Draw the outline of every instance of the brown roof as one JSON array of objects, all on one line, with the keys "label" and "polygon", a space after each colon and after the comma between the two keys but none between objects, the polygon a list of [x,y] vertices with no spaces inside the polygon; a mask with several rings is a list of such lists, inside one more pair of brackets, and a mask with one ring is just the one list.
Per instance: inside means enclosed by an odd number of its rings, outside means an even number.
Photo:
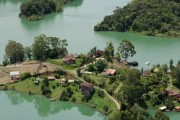
[{"label": "brown roof", "polygon": [[115,69],[109,69],[105,72],[110,75],[114,75],[116,71]]},{"label": "brown roof", "polygon": [[180,95],[179,93],[173,90],[167,90],[168,95],[171,96]]},{"label": "brown roof", "polygon": [[68,55],[67,55],[63,58],[63,62],[64,61],[76,60],[76,55],[72,54]]},{"label": "brown roof", "polygon": [[89,83],[85,82],[84,82],[80,84],[80,86],[87,87],[92,87],[93,85]]},{"label": "brown roof", "polygon": [[100,55],[104,54],[104,51],[102,50],[98,50],[97,49],[96,54],[102,54]]}]

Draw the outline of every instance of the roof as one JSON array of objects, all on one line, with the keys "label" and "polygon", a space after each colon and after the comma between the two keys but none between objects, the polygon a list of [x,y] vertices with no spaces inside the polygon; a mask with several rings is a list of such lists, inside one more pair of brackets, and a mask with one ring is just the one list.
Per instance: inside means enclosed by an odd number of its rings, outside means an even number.
[{"label": "roof", "polygon": [[48,79],[51,80],[55,80],[55,77],[53,76],[48,76]]},{"label": "roof", "polygon": [[104,54],[104,51],[102,50],[98,50],[97,49],[96,54]]},{"label": "roof", "polygon": [[115,69],[109,69],[105,72],[110,75],[114,75],[116,71]]},{"label": "roof", "polygon": [[93,85],[89,83],[85,82],[84,82],[80,84],[80,86],[87,87],[92,87]]},{"label": "roof", "polygon": [[167,90],[168,95],[171,96],[179,95],[179,93],[173,90]]},{"label": "roof", "polygon": [[63,78],[59,81],[64,82],[68,81],[64,78]]},{"label": "roof", "polygon": [[76,55],[72,54],[68,55],[67,55],[63,58],[63,62],[64,61],[76,60]]},{"label": "roof", "polygon": [[69,83],[74,83],[75,80],[68,80]]},{"label": "roof", "polygon": [[175,109],[180,109],[180,106],[176,106]]},{"label": "roof", "polygon": [[18,71],[12,71],[14,72],[10,72],[11,77],[13,75],[20,75],[20,72]]}]

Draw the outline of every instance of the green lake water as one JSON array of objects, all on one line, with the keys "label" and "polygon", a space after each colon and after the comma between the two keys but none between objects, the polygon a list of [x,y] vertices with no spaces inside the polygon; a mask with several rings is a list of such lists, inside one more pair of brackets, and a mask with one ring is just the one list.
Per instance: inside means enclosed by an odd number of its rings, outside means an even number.
[{"label": "green lake water", "polygon": [[69,49],[69,53],[84,53],[88,52],[90,48],[96,46],[101,49],[105,47],[105,46],[108,41],[112,41],[117,49],[117,47],[122,39],[127,39],[131,41],[135,46],[137,53],[134,57],[128,60],[136,60],[140,63],[139,68],[143,67],[145,69],[149,67],[145,65],[145,61],[150,61],[151,65],[156,64],[160,64],[169,63],[169,59],[173,59],[175,64],[180,58],[179,54],[180,46],[180,38],[160,37],[153,37],[131,33],[107,32],[95,32],[93,29],[94,25],[101,21],[105,15],[113,14],[113,10],[115,10],[117,6],[122,7],[132,0],[76,0],[72,2],[64,7],[64,11],[60,13],[47,15],[43,20],[34,22],[23,20],[18,17],[20,3],[24,0],[0,0],[0,46],[1,44],[0,51],[1,53],[0,58],[1,62],[3,58],[5,45],[7,44],[8,40],[15,40],[21,43],[25,46],[30,46],[33,42],[34,37],[41,34],[45,34],[49,36],[54,36],[58,37],[62,39],[67,39],[69,44],[68,51]]},{"label": "green lake water", "polygon": [[0,119],[3,120],[73,120],[107,120],[107,118],[102,114],[94,109],[91,108],[80,104],[70,103],[72,102],[53,101],[53,102],[42,96],[31,96],[12,91],[0,91],[0,106],[1,104],[0,111]]}]

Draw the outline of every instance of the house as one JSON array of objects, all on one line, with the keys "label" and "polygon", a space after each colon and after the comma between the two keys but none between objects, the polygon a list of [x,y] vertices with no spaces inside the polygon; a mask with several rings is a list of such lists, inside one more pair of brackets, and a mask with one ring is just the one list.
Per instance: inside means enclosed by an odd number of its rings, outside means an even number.
[{"label": "house", "polygon": [[19,80],[20,78],[20,72],[18,71],[12,71],[14,72],[10,72],[10,79],[13,80]]},{"label": "house", "polygon": [[101,57],[104,53],[104,51],[102,50],[98,50],[94,53],[93,57],[97,58]]},{"label": "house", "polygon": [[94,93],[94,88],[92,84],[85,82],[84,82],[80,84],[81,91],[83,95],[89,96]]},{"label": "house", "polygon": [[53,76],[48,76],[48,80],[55,80],[55,77]]},{"label": "house", "polygon": [[72,80],[68,80],[68,83],[74,83],[76,81],[74,80],[70,79]]},{"label": "house", "polygon": [[115,75],[116,73],[116,69],[107,69],[107,71],[106,69],[104,73],[103,71],[103,75],[108,76]]},{"label": "house", "polygon": [[175,109],[176,112],[180,112],[180,106],[176,106]]},{"label": "house", "polygon": [[63,58],[63,62],[66,64],[71,64],[75,63],[76,59],[76,55],[72,54],[68,55],[67,55]]},{"label": "house", "polygon": [[175,100],[179,100],[180,98],[180,93],[176,91],[172,90],[165,90],[164,93]]},{"label": "house", "polygon": [[152,71],[155,73],[161,72],[160,71],[157,67]]},{"label": "house", "polygon": [[63,78],[60,80],[60,84],[65,84],[67,81],[67,79]]}]

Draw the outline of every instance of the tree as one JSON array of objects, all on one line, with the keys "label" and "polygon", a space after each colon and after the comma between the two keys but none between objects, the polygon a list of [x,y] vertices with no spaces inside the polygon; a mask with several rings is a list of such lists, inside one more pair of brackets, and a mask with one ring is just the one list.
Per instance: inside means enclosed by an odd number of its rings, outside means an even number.
[{"label": "tree", "polygon": [[171,58],[169,62],[170,68],[171,71],[173,67],[173,60]]},{"label": "tree", "polygon": [[157,111],[154,118],[150,119],[153,120],[170,120],[168,116],[167,116],[162,112],[161,111]]},{"label": "tree", "polygon": [[47,36],[43,34],[41,35],[40,35],[36,37],[35,36],[35,40],[32,46],[32,52],[35,59],[40,60],[44,60],[48,58],[52,58],[63,57],[68,54],[67,47],[66,49],[67,45],[68,47],[67,40],[63,39],[65,40],[60,40],[59,38],[53,37],[45,37]]},{"label": "tree", "polygon": [[91,49],[90,50],[88,53],[88,56],[92,56],[91,57],[96,53],[97,49],[98,48],[94,47]]},{"label": "tree", "polygon": [[107,42],[107,45],[104,51],[104,57],[108,60],[106,61],[111,61],[111,60],[114,56],[114,47],[112,42]]},{"label": "tree", "polygon": [[103,60],[99,60],[95,63],[95,67],[96,67],[98,72],[101,73],[99,72],[103,72],[103,70],[107,67],[107,63]]},{"label": "tree", "polygon": [[132,57],[135,56],[133,55],[137,53],[136,52],[134,46],[130,41],[126,40],[122,40],[122,41],[119,46],[118,48],[118,52],[125,61],[127,61],[128,57]]},{"label": "tree", "polygon": [[25,57],[29,59],[30,61],[32,57],[32,52],[31,47],[25,47],[24,49]]},{"label": "tree", "polygon": [[120,53],[118,51],[115,56],[115,58],[116,58],[119,63],[121,59]]},{"label": "tree", "polygon": [[34,42],[32,46],[32,51],[34,59],[41,60],[45,60],[47,57],[48,46],[47,45],[47,40],[45,39],[47,39],[45,35],[43,34],[41,35],[40,35],[34,38]]},{"label": "tree", "polygon": [[24,59],[24,52],[23,45],[19,43],[15,42],[17,41],[9,40],[8,44],[7,44],[5,49],[6,57],[10,60],[8,61],[12,64],[19,62],[22,62]]}]

